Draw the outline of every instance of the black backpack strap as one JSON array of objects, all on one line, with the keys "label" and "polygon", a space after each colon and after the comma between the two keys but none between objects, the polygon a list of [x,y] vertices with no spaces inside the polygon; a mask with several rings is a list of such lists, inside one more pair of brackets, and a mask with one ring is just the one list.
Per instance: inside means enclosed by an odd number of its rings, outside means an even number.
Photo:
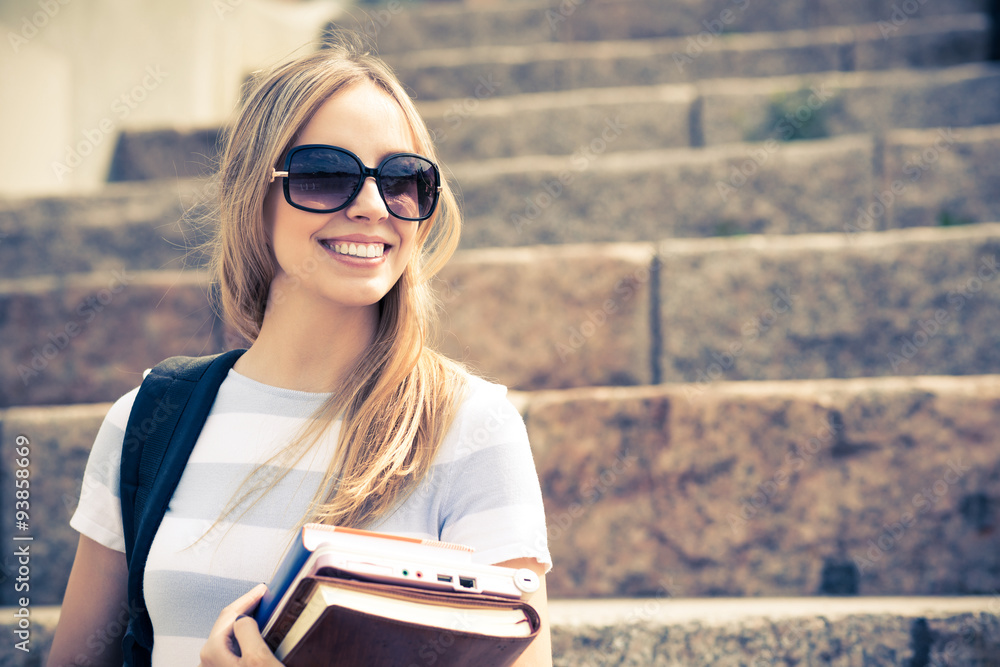
[{"label": "black backpack strap", "polygon": [[145,607],[143,588],[144,569],[151,544],[221,385],[229,370],[245,350],[240,349],[209,357],[172,357],[155,366],[144,379],[135,399],[125,432],[122,452],[120,494],[128,573],[129,626],[122,643],[126,666],[145,667],[150,664],[153,636],[152,625]]}]

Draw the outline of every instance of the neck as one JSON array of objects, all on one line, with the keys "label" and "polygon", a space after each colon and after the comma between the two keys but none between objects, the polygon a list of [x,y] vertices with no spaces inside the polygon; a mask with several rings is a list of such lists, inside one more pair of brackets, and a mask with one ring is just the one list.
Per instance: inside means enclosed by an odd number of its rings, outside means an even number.
[{"label": "neck", "polygon": [[256,381],[273,386],[308,392],[330,392],[343,384],[351,370],[373,340],[378,320],[378,304],[362,307],[335,307],[328,302],[316,303],[300,292],[294,291],[276,303],[270,298],[258,337],[234,367],[237,372]]}]

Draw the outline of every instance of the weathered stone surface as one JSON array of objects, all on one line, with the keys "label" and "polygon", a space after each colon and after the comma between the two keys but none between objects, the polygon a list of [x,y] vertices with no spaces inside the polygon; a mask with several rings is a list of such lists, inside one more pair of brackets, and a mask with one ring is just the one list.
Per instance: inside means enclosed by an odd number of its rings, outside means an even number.
[{"label": "weathered stone surface", "polygon": [[755,81],[720,80],[702,83],[699,87],[702,101],[702,129],[706,145],[744,141],[760,141],[766,138],[812,138],[860,132],[875,133],[897,128],[965,127],[1000,122],[1000,67],[990,64],[973,64],[931,71],[852,72],[810,77],[777,77]]},{"label": "weathered stone surface", "polygon": [[819,378],[901,375],[970,374],[1000,371],[1000,266],[1000,224],[985,224],[945,229],[912,229],[873,234],[854,233],[776,237],[706,240],[674,240],[663,243],[661,259],[662,375],[664,381],[710,383],[715,380]]},{"label": "weathered stone surface", "polygon": [[1000,125],[970,128],[897,131],[888,134],[885,141],[885,169],[880,194],[892,203],[888,208],[892,227],[900,227],[961,224],[971,222],[1000,222],[1000,163],[995,157],[1000,154]]},{"label": "weathered stone surface", "polygon": [[172,268],[199,263],[200,257],[195,250],[208,230],[200,231],[196,223],[204,214],[199,202],[205,202],[212,192],[211,185],[201,181],[157,181],[149,183],[111,184],[94,193],[0,201],[0,279],[120,269],[149,269]]},{"label": "weathered stone surface", "polygon": [[375,42],[380,53],[388,54],[425,49],[430,45],[440,48],[531,44],[549,41],[588,41],[643,38],[752,31],[782,31],[824,26],[851,25],[881,21],[894,28],[932,16],[989,11],[985,0],[952,0],[945,2],[917,3],[907,12],[891,0],[871,2],[865,0],[809,2],[786,0],[760,5],[724,0],[684,0],[664,4],[655,0],[599,0],[579,1],[553,0],[548,2],[486,3],[476,7],[433,4],[404,9],[400,3],[386,3],[367,9],[355,8],[336,26],[358,31]]},{"label": "weathered stone surface", "polygon": [[197,272],[134,272],[121,268],[111,271],[69,275],[63,278],[37,278],[0,282],[0,336],[5,341],[0,351],[0,362],[8,371],[0,383],[0,406],[74,403],[113,400],[139,384],[142,372],[167,356],[186,354],[193,356],[221,351],[221,328],[208,300],[205,275]]},{"label": "weathered stone surface", "polygon": [[995,435],[1000,427],[1000,375],[713,384],[703,390],[696,385],[571,390],[531,394],[524,409],[546,504],[554,566],[547,579],[552,597],[657,596],[666,588],[675,596],[856,594],[877,595],[984,593],[1000,588],[1000,534],[997,530],[1000,484]]},{"label": "weathered stone surface", "polygon": [[512,245],[650,240],[674,236],[706,236],[741,233],[790,233],[839,231],[857,208],[867,204],[872,190],[873,143],[868,137],[841,137],[828,141],[722,146],[705,148],[610,153],[601,135],[585,143],[589,150],[567,157],[534,157],[452,165],[462,192],[467,223],[463,231],[464,248]]},{"label": "weathered stone surface", "polygon": [[443,303],[440,350],[509,386],[522,389],[596,385],[648,384],[652,379],[650,327],[653,246],[635,245],[577,246],[471,251],[456,256],[440,275],[436,287]]},{"label": "weathered stone surface", "polygon": [[789,664],[890,666],[923,664],[974,665],[990,664],[1000,650],[1000,607],[995,598],[878,598],[846,599],[813,598],[801,600],[647,599],[550,603],[555,666],[656,665],[728,666]]},{"label": "weathered stone surface", "polygon": [[989,59],[991,34],[989,14],[958,14],[950,16],[936,16],[928,19],[888,20],[868,26],[858,27],[853,48],[853,69],[858,71],[892,69],[911,67],[943,67],[981,61]]},{"label": "weathered stone surface", "polygon": [[[929,660],[928,664],[946,664],[956,667],[976,667],[989,663],[1000,647],[1000,613],[995,598],[968,598],[760,599],[737,600],[725,599],[646,599],[585,601],[549,600],[555,666],[580,667],[671,665],[718,666],[789,664],[860,664],[887,667]],[[60,613],[57,607],[33,607],[31,653],[27,660],[8,643],[0,646],[0,666],[41,667]],[[0,609],[4,632],[13,630],[13,607]]]},{"label": "weathered stone surface", "polygon": [[108,182],[163,179],[186,179],[206,177],[215,171],[217,165],[219,128],[186,129],[168,129],[145,131],[123,130],[119,135],[113,156]]},{"label": "weathered stone surface", "polygon": [[884,37],[876,24],[851,28],[822,28],[787,32],[711,35],[708,31],[696,36],[592,43],[533,44],[526,46],[481,47],[419,51],[400,56],[388,56],[391,65],[419,100],[465,99],[483,88],[483,82],[499,82],[493,95],[502,96],[574,89],[684,83],[706,79],[744,77],[750,78],[807,75],[815,77],[831,72],[854,70],[857,57],[869,68],[880,69],[895,66],[945,66],[982,58],[989,46],[989,21],[980,15],[948,19],[943,26],[936,26],[937,19],[914,20],[902,30]]},{"label": "weathered stone surface", "polygon": [[[546,504],[550,545],[556,566],[547,577],[553,597],[658,596],[664,587],[674,596],[731,595],[804,595],[853,591],[868,595],[980,593],[1000,588],[996,523],[1000,487],[994,435],[1000,426],[1000,375],[951,378],[902,378],[764,383],[721,383],[702,391],[695,385],[569,390],[514,395],[525,415]],[[11,408],[0,413],[4,439],[26,434],[32,444],[32,531],[40,550],[32,565],[53,583],[39,582],[37,604],[59,603],[78,535],[66,524],[77,501],[82,470],[107,404],[75,407]],[[0,465],[0,479],[10,478],[13,457]],[[844,572],[838,584],[829,574],[838,564]]]},{"label": "weathered stone surface", "polygon": [[503,82],[485,82],[467,98],[423,103],[418,107],[434,134],[438,152],[446,166],[456,160],[485,160],[522,155],[569,155],[586,150],[589,142],[603,135],[620,139],[606,144],[609,151],[688,146],[691,140],[690,119],[696,90],[690,85],[584,90],[489,99]]},{"label": "weathered stone surface", "polygon": [[[76,508],[80,496],[81,482],[90,450],[101,423],[110,404],[62,407],[17,408],[0,411],[0,434],[9,453],[0,464],[0,480],[13,496],[16,464],[15,445],[19,436],[27,437],[29,452],[30,491],[28,530],[16,530],[12,500],[4,504],[11,509],[0,516],[0,527],[7,536],[29,536],[34,538],[28,545],[31,552],[29,597],[33,606],[61,603],[76,550],[78,535],[69,525],[69,520]],[[23,594],[16,591],[11,582],[19,567],[12,548],[6,550],[0,566],[3,570],[0,604],[13,607]]]}]

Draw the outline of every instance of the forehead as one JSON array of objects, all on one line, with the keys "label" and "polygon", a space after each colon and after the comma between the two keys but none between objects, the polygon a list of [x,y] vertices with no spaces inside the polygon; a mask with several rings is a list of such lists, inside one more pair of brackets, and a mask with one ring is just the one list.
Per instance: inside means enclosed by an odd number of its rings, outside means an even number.
[{"label": "forehead", "polygon": [[345,148],[355,153],[369,166],[375,166],[387,155],[400,152],[416,152],[417,148],[414,135],[400,106],[393,98],[372,82],[364,81],[350,86],[340,91],[325,101],[298,135],[296,144],[327,144]]}]

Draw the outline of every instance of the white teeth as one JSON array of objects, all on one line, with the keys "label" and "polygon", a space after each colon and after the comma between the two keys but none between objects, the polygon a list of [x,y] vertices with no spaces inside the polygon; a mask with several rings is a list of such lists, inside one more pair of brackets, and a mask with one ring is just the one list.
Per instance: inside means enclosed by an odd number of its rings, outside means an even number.
[{"label": "white teeth", "polygon": [[329,248],[333,249],[338,254],[368,258],[381,257],[384,253],[384,244],[378,243],[368,244],[346,243],[337,243],[332,245],[324,244]]}]

